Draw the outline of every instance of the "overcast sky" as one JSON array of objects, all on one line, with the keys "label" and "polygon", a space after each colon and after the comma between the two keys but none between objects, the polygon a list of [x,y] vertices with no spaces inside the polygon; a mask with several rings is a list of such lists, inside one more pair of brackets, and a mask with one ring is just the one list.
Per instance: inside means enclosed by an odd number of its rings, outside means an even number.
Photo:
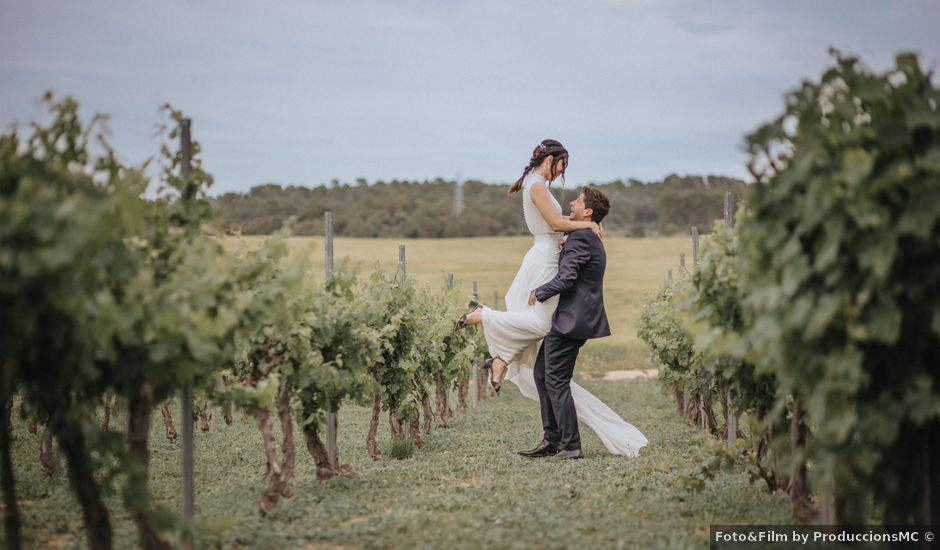
[{"label": "overcast sky", "polygon": [[530,1],[181,1],[0,0],[0,124],[29,121],[41,113],[35,100],[47,89],[77,97],[87,115],[95,111],[110,113],[113,142],[124,161],[138,163],[157,152],[153,131],[160,105],[168,100],[192,117],[194,136],[202,142],[207,169],[217,177],[213,192],[244,191],[262,182],[314,185],[340,180],[467,178],[506,183],[518,177],[534,146],[546,136],[561,140],[571,152],[569,183],[633,178],[649,181],[671,174],[720,174],[745,178],[742,135],[781,112],[783,94],[805,78],[817,78],[830,63],[829,46],[858,55],[873,69],[886,70],[898,50],[918,50],[925,66],[936,69],[940,60],[939,1],[594,1],[588,2]]}]

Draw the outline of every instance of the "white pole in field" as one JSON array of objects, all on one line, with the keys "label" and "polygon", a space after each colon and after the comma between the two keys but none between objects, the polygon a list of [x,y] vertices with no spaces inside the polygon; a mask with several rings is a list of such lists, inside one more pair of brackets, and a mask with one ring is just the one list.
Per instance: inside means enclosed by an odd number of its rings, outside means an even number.
[{"label": "white pole in field", "polygon": [[[338,470],[338,413],[335,409],[327,412],[327,454],[330,467],[334,472]],[[333,276],[334,258],[334,244],[333,217],[332,212],[326,212],[324,217],[325,235],[325,279],[326,283],[330,282]]]},{"label": "white pole in field", "polygon": [[464,188],[460,172],[458,172],[455,184],[454,202],[452,212],[454,216],[460,216],[464,209]]}]

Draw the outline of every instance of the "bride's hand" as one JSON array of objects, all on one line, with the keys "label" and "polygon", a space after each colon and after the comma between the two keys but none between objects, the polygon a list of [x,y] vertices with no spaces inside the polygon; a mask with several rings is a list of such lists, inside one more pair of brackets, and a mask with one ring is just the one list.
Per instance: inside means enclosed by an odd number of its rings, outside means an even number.
[{"label": "bride's hand", "polygon": [[595,223],[592,222],[591,230],[601,239],[605,238],[604,237],[604,232],[603,228],[601,224]]}]

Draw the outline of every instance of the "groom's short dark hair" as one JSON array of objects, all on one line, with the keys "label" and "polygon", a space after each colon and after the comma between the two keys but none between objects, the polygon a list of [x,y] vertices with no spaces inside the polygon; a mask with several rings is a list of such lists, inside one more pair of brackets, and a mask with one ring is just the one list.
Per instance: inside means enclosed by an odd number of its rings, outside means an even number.
[{"label": "groom's short dark hair", "polygon": [[609,212],[610,207],[608,198],[598,189],[591,187],[585,187],[583,190],[585,208],[592,208],[591,222],[600,223]]}]

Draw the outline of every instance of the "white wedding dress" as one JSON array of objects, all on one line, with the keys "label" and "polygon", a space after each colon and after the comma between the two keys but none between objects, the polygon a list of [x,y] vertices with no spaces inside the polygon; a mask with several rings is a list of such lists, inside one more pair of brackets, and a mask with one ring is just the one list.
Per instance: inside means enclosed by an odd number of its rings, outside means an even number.
[{"label": "white wedding dress", "polygon": [[[560,299],[557,295],[543,303],[537,301],[534,306],[528,306],[528,298],[531,291],[554,278],[558,270],[562,234],[553,232],[530,197],[533,184],[547,181],[538,174],[529,173],[523,181],[523,213],[528,228],[534,236],[534,244],[524,257],[521,265],[505,297],[506,311],[497,311],[485,306],[482,311],[482,324],[490,355],[501,358],[510,364],[506,379],[514,383],[524,396],[535,400],[539,398],[533,375],[533,368],[541,340],[550,331],[554,312]],[[595,432],[611,453],[635,457],[648,441],[638,429],[625,421],[599,399],[572,380],[571,391],[578,418]],[[548,193],[557,212],[561,216],[562,208],[553,195]]]}]

